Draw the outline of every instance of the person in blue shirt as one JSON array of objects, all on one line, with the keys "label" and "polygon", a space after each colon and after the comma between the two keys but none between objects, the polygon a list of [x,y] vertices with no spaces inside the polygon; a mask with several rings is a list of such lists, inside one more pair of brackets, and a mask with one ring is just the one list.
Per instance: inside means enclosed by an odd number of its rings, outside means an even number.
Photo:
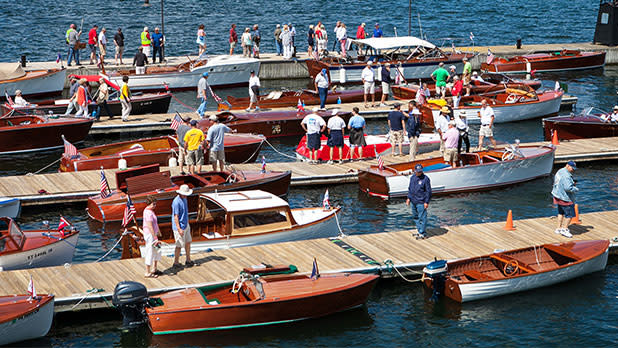
[{"label": "person in blue shirt", "polygon": [[406,130],[409,140],[409,160],[414,162],[418,146],[418,139],[421,133],[421,120],[420,122],[421,113],[417,106],[416,100],[411,100],[409,103],[408,109],[406,126]]},{"label": "person in blue shirt", "polygon": [[175,192],[178,194],[174,199],[172,203],[172,226],[175,242],[174,261],[173,266],[174,270],[182,267],[179,261],[181,250],[184,246],[186,259],[185,266],[190,267],[194,265],[190,255],[190,248],[192,240],[190,225],[188,219],[188,209],[187,196],[190,196],[194,192],[188,185],[184,184]]},{"label": "person in blue shirt", "polygon": [[376,23],[373,32],[373,37],[374,37],[378,38],[383,36],[383,33],[379,26],[379,23]]},{"label": "person in blue shirt", "polygon": [[393,111],[389,112],[388,117],[388,125],[390,130],[389,135],[391,146],[391,155],[396,156],[395,151],[395,146],[397,143],[399,151],[399,155],[403,156],[402,147],[406,119],[404,114],[400,110],[401,105],[399,103],[395,103]]},{"label": "person in blue shirt", "polygon": [[352,160],[354,156],[355,148],[358,148],[358,159],[363,158],[363,147],[367,145],[364,136],[364,129],[366,124],[365,120],[359,113],[359,108],[354,106],[352,113],[353,115],[350,119],[348,123],[349,136],[350,148],[350,159]]},{"label": "person in blue shirt", "polygon": [[158,51],[159,54],[159,62],[161,63],[164,61],[163,56],[163,49],[164,41],[163,34],[159,32],[159,27],[155,27],[153,35],[152,33],[151,38],[153,45],[153,55],[152,57],[153,65],[156,61],[156,57]]},{"label": "person in blue shirt", "polygon": [[[575,182],[572,177],[572,172],[576,170],[576,163],[573,161],[569,161],[565,166],[556,172],[551,193],[553,197],[553,203],[557,205],[558,215],[558,225],[555,233],[571,239],[573,237],[568,228],[575,216],[574,202],[575,198],[575,193],[580,190],[576,186]],[[566,225],[564,225],[565,217],[567,218]]]},{"label": "person in blue shirt", "polygon": [[423,172],[423,167],[420,163],[416,165],[414,170],[415,174],[411,176],[407,196],[406,205],[410,205],[413,216],[413,219],[416,225],[418,233],[417,239],[422,239],[426,237],[427,213],[428,205],[431,199],[432,193],[430,179]]}]

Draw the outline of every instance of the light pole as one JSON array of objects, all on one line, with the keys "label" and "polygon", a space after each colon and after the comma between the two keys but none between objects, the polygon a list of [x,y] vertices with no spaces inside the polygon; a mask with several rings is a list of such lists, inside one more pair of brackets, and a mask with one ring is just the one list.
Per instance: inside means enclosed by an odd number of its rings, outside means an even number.
[{"label": "light pole", "polygon": [[164,20],[164,0],[161,0],[161,27],[163,38],[163,43],[161,47],[163,57],[167,57],[165,55],[165,39]]},{"label": "light pole", "polygon": [[409,19],[408,32],[408,36],[411,36],[411,19],[412,13],[411,6],[412,0],[409,0]]}]

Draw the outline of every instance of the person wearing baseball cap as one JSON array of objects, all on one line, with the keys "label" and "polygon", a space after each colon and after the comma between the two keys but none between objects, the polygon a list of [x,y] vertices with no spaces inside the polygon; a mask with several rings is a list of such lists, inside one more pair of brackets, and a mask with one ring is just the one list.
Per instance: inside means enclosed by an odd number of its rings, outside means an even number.
[{"label": "person wearing baseball cap", "polygon": [[200,119],[204,119],[204,115],[207,105],[207,93],[210,88],[207,82],[208,76],[208,72],[204,72],[198,83],[197,92],[197,99],[202,100],[197,110],[197,114],[199,115]]},{"label": "person wearing baseball cap", "polygon": [[173,269],[177,270],[183,266],[179,262],[181,250],[184,246],[186,259],[185,266],[190,268],[195,263],[191,260],[190,251],[192,239],[190,225],[188,219],[188,206],[187,197],[193,194],[193,190],[186,184],[182,184],[178,190],[176,190],[177,195],[172,202],[172,228],[175,241],[175,245]]},{"label": "person wearing baseball cap", "polygon": [[198,172],[202,171],[204,149],[203,145],[205,140],[205,137],[203,131],[197,127],[198,123],[197,120],[191,120],[190,123],[191,129],[187,131],[184,137],[184,147],[186,152],[186,156],[188,168],[189,173],[196,174],[196,168],[198,165]]},{"label": "person wearing baseball cap", "polygon": [[431,183],[430,179],[424,173],[422,164],[417,163],[414,168],[415,175],[411,176],[408,189],[408,193],[406,201],[406,205],[410,205],[416,227],[418,232],[417,239],[424,239],[426,235],[427,213],[428,205],[431,199],[432,194]]},{"label": "person wearing baseball cap", "polygon": [[224,142],[225,133],[236,132],[236,130],[233,130],[226,125],[221,123],[221,119],[215,115],[211,115],[210,118],[211,124],[207,132],[206,141],[206,146],[209,150],[209,160],[213,167],[213,171],[223,171],[225,163]]},{"label": "person wearing baseball cap", "polygon": [[[572,174],[576,169],[576,163],[573,161],[568,161],[565,166],[557,171],[554,177],[554,181],[551,193],[553,197],[553,203],[557,205],[558,217],[558,223],[555,232],[556,233],[568,238],[573,238],[568,227],[575,216],[574,201],[576,192],[579,191],[574,180],[573,179]],[[564,225],[565,217],[569,220]]]}]

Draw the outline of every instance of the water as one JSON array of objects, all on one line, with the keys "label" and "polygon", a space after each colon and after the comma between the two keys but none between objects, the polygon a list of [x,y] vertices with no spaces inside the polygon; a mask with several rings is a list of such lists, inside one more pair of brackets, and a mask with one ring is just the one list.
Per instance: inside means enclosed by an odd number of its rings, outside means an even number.
[{"label": "water", "polygon": [[[618,267],[614,259],[605,271],[570,282],[532,292],[457,306],[426,304],[421,286],[400,281],[381,281],[371,295],[366,307],[321,319],[263,328],[156,338],[148,333],[126,334],[116,330],[121,321],[114,311],[78,316],[58,315],[49,337],[23,344],[29,346],[174,346],[182,345],[281,346],[430,346],[608,346],[618,341],[616,288],[618,284]],[[235,21],[240,29],[256,22],[261,25],[263,38],[269,36],[276,22],[293,21],[303,28],[320,19],[331,29],[336,19],[346,21],[351,32],[361,20],[371,27],[376,20],[381,23],[387,35],[393,35],[393,25],[397,25],[400,36],[407,27],[407,5],[400,1],[277,2],[277,7],[264,0],[252,1],[193,2],[167,0],[165,4],[169,55],[195,54],[194,33],[198,23],[206,23],[209,52],[222,53],[227,50],[227,27]],[[420,7],[423,30],[430,39],[444,37],[467,37],[470,31],[474,32],[477,44],[512,44],[519,36],[527,43],[591,41],[598,4],[593,1],[509,1],[486,3],[447,0],[439,3],[421,0],[413,2],[413,16]],[[67,26],[84,16],[86,31],[94,21],[109,28],[123,26],[127,42],[137,46],[137,35],[145,23],[152,28],[159,23],[158,1],[152,0],[152,7],[143,7],[140,0],[49,4],[39,0],[8,3],[1,0],[0,27],[4,40],[1,61],[14,61],[24,52],[33,60],[53,60],[57,51],[64,54],[63,36]],[[507,210],[512,209],[516,219],[554,215],[549,192],[553,180],[547,177],[501,190],[436,198],[431,202],[429,222],[432,227],[504,220]],[[409,211],[402,200],[384,201],[361,194],[356,184],[329,186],[331,203],[344,207],[341,223],[346,234],[398,231],[412,226]],[[60,213],[82,230],[74,262],[93,262],[105,254],[118,239],[117,226],[104,226],[86,219],[84,203],[50,207],[25,209],[19,221],[24,228],[40,228],[44,219],[56,224]],[[579,164],[575,175],[581,191],[577,197],[581,212],[618,209],[618,163]],[[617,67],[607,67],[603,70],[541,75],[545,85],[552,88],[555,79],[568,82],[570,93],[579,97],[578,108],[592,105],[608,109],[616,103]],[[31,155],[0,157],[0,175],[13,175],[36,171],[57,159],[60,150]],[[505,142],[542,140],[541,120],[495,126],[496,139]],[[292,188],[288,198],[292,207],[320,205],[325,188]],[[263,81],[265,92],[283,87],[302,88],[308,81]],[[88,138],[84,146],[150,135],[130,134]],[[299,139],[278,139],[270,141],[282,153],[292,156]],[[368,133],[384,133],[386,129],[385,121],[369,121]],[[266,147],[263,152],[269,162],[291,160]],[[176,94],[185,103],[197,108],[194,91]],[[246,88],[216,91],[221,96],[246,96]],[[174,100],[169,110],[188,111]],[[263,39],[263,50],[273,50],[270,40]],[[107,259],[119,259],[120,251],[114,250]],[[304,33],[299,29],[300,47],[304,45]],[[32,28],[32,35],[23,36],[24,28]],[[418,25],[414,17],[413,34],[418,35]],[[471,140],[475,145],[476,129],[472,130]],[[56,165],[45,171],[56,171]]]}]

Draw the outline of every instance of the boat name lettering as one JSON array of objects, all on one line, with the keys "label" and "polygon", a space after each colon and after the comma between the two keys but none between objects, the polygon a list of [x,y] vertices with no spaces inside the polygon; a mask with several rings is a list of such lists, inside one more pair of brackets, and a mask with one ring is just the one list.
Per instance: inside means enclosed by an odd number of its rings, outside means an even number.
[{"label": "boat name lettering", "polygon": [[41,256],[43,256],[47,254],[47,251],[44,251],[34,254],[28,256],[29,261],[31,259],[37,258]]}]

